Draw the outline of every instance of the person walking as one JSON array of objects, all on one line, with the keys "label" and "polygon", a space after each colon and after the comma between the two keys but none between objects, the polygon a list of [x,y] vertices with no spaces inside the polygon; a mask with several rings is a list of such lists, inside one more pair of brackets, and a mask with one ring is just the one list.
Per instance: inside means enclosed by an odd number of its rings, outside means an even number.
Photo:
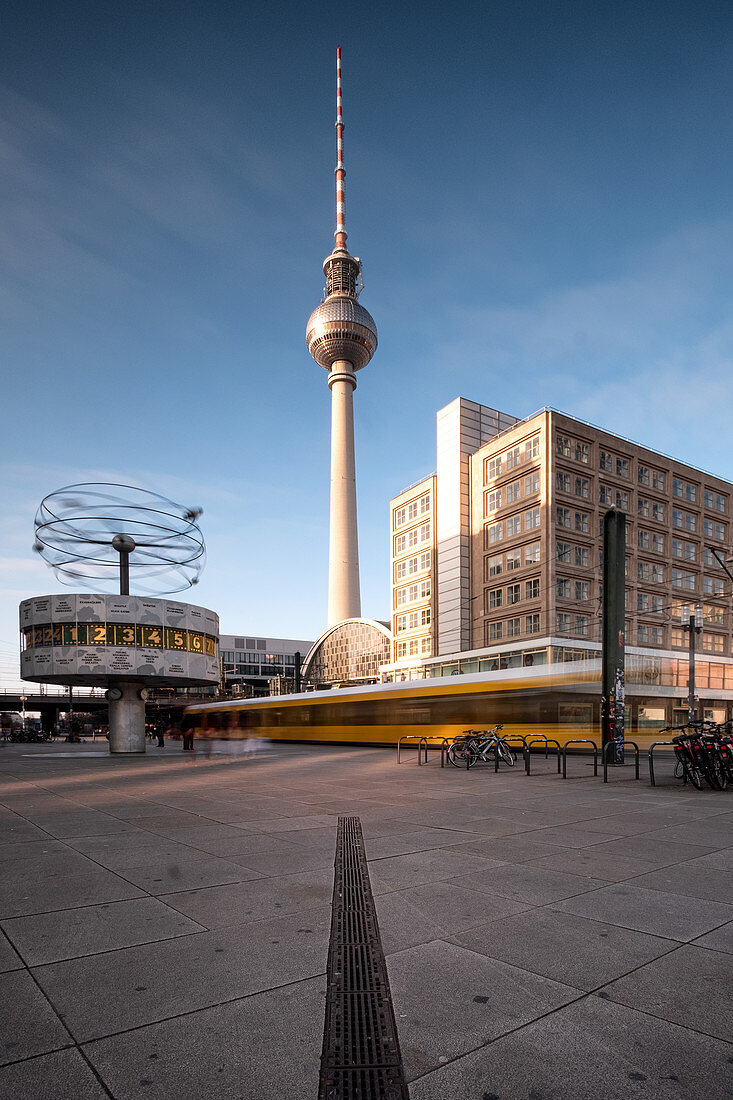
[{"label": "person walking", "polygon": [[158,747],[165,747],[165,738],[166,724],[162,720],[157,723],[156,730]]}]

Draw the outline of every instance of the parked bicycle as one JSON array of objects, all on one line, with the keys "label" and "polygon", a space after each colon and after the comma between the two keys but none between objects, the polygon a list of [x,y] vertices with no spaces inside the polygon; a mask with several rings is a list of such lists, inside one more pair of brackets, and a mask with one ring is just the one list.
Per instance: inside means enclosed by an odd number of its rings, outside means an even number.
[{"label": "parked bicycle", "polygon": [[733,780],[733,744],[730,737],[718,723],[708,722],[690,722],[682,726],[666,727],[662,732],[678,733],[671,738],[676,759],[675,776],[691,781],[697,790],[701,790],[704,781],[713,789],[721,790],[726,789],[729,779]]},{"label": "parked bicycle", "polygon": [[503,722],[490,729],[482,731],[476,730],[470,730],[464,731],[463,735],[452,743],[448,750],[448,759],[457,768],[470,768],[480,761],[495,763],[496,758],[510,766],[514,766],[517,756],[507,742],[499,735],[499,731],[503,729]]}]

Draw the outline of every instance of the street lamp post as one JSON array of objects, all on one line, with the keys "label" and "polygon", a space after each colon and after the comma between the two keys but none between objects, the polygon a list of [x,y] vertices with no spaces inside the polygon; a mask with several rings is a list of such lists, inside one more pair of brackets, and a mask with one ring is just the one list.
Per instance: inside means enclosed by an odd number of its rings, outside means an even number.
[{"label": "street lamp post", "polygon": [[[692,723],[695,719],[695,635],[700,633],[702,626],[702,616],[700,607],[689,608],[689,622],[682,628],[689,633],[689,652],[688,691],[688,721]],[[683,608],[683,612],[688,609]]]}]

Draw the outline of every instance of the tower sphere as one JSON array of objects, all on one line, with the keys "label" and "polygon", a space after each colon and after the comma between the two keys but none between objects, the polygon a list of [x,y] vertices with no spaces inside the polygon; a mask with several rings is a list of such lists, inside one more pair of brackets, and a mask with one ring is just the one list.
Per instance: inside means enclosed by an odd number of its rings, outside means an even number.
[{"label": "tower sphere", "polygon": [[375,322],[369,313],[355,298],[337,295],[327,297],[310,316],[306,329],[306,341],[310,353],[318,364],[328,370],[336,361],[348,361],[355,371],[365,367],[371,359],[377,347],[377,331]]}]

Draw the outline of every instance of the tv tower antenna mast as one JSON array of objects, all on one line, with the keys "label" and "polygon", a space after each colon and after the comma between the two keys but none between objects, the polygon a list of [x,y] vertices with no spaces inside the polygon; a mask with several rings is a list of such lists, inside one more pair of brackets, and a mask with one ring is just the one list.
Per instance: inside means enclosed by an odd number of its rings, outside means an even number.
[{"label": "tv tower antenna mast", "polygon": [[306,330],[306,342],[311,355],[319,365],[328,371],[328,383],[332,397],[328,626],[361,615],[358,550],[353,409],[353,393],[356,387],[356,372],[369,363],[377,347],[376,323],[359,302],[361,261],[350,254],[346,246],[345,197],[345,168],[343,158],[343,130],[341,71],[341,50],[337,47],[337,98],[336,223],[334,249],[322,264],[326,280],[325,298],[309,319]]}]

